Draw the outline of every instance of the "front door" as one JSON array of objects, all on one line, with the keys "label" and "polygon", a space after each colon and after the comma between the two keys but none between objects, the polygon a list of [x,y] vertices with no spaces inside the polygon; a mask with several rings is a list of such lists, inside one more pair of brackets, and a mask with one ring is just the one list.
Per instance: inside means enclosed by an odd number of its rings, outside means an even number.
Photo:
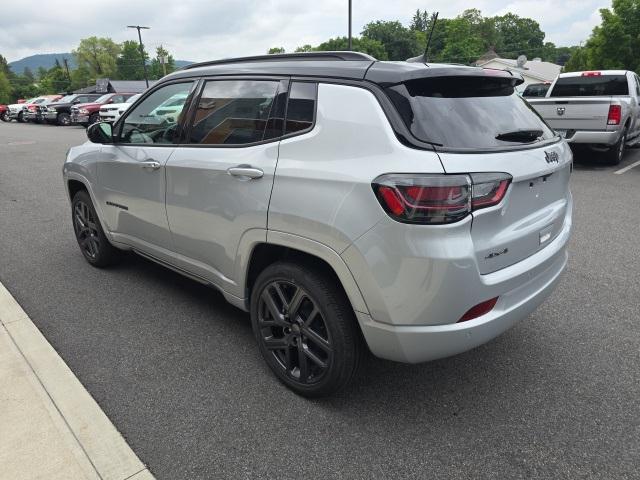
[{"label": "front door", "polygon": [[159,114],[158,107],[173,99],[179,99],[184,107],[194,81],[166,85],[154,91],[127,114],[116,126],[115,143],[102,146],[102,158],[98,165],[97,177],[100,197],[109,228],[115,239],[151,253],[164,250],[172,250],[172,240],[168,225],[165,207],[165,167],[175,150],[175,139],[180,122],[182,108],[177,109],[177,115],[170,117]]},{"label": "front door", "polygon": [[234,265],[239,244],[246,232],[266,231],[268,208],[278,154],[278,139],[282,134],[282,113],[287,86],[287,81],[276,79],[255,80],[245,79],[211,80],[204,83],[186,143],[178,147],[166,164],[167,185],[166,206],[175,250],[188,264],[180,266],[208,280],[226,290],[234,290]]}]

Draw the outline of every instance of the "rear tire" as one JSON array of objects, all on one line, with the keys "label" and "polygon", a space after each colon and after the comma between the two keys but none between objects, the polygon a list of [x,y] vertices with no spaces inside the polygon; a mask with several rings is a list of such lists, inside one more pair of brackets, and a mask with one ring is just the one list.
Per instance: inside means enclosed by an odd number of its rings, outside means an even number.
[{"label": "rear tire", "polygon": [[26,123],[23,112],[19,112],[18,116],[17,117],[17,121],[20,123]]},{"label": "rear tire", "polygon": [[278,262],[267,267],[258,277],[252,290],[250,308],[253,331],[261,353],[267,364],[278,379],[297,394],[311,398],[327,396],[345,387],[356,374],[365,350],[352,307],[345,295],[334,279],[318,270],[284,262]]},{"label": "rear tire", "polygon": [[85,191],[81,190],[74,195],[72,203],[72,219],[75,235],[83,255],[89,264],[95,267],[102,268],[116,263],[120,256],[120,251],[111,245],[106,237],[102,228],[89,194]]},{"label": "rear tire", "polygon": [[606,158],[607,164],[612,165],[618,165],[622,160],[624,156],[626,145],[626,137],[629,130],[625,127],[618,142],[606,153]]},{"label": "rear tire", "polygon": [[0,113],[0,121],[6,122],[10,122],[10,121],[7,110],[6,112],[5,110],[4,112]]}]

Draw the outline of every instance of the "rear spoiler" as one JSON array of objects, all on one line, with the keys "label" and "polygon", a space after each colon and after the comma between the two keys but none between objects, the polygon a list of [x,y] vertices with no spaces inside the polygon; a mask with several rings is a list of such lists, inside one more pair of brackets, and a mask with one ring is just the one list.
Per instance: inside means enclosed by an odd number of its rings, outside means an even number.
[{"label": "rear spoiler", "polygon": [[507,70],[477,67],[462,66],[450,64],[435,64],[429,65],[410,59],[415,61],[410,63],[404,63],[404,66],[389,62],[376,62],[369,68],[366,74],[365,79],[386,87],[400,84],[412,80],[423,78],[446,77],[472,77],[485,78],[489,77],[500,78],[511,80],[514,87],[524,83],[524,79],[521,74]]}]

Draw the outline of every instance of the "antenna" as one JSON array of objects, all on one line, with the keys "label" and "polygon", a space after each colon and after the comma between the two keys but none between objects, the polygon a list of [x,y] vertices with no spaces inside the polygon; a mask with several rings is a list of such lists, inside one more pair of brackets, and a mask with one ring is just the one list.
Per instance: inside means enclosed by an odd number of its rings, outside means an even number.
[{"label": "antenna", "polygon": [[427,63],[428,59],[428,53],[431,42],[432,36],[435,29],[436,23],[438,19],[439,13],[440,12],[435,12],[432,16],[432,22],[424,54],[424,62]]}]

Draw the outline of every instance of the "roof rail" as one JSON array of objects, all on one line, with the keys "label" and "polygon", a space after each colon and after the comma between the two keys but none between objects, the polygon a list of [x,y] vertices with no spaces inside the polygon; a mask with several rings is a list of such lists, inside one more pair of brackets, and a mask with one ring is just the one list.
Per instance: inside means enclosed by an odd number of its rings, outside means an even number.
[{"label": "roof rail", "polygon": [[273,54],[254,56],[241,57],[195,63],[182,67],[181,70],[186,70],[206,66],[210,66],[237,63],[266,62],[275,61],[306,61],[313,60],[328,61],[332,60],[353,61],[376,61],[376,59],[368,54],[352,51],[324,51],[320,52],[306,52],[283,54]]}]

